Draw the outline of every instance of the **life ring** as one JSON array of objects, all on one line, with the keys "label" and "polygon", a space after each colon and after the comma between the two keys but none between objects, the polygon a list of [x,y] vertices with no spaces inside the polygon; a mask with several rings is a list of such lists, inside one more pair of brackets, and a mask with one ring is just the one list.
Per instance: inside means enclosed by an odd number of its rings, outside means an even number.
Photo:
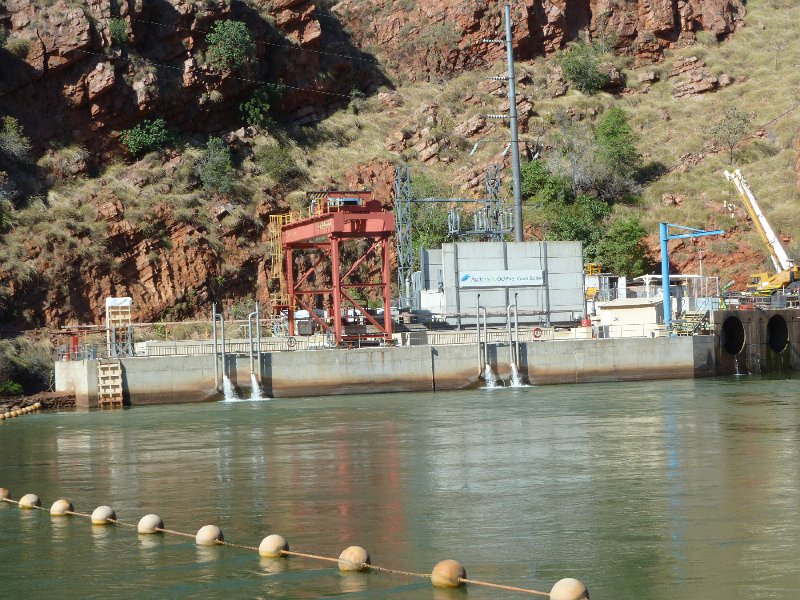
[{"label": "life ring", "polygon": [[537,339],[541,338],[543,334],[543,330],[541,328],[537,327],[533,329],[533,336],[536,340]]},{"label": "life ring", "polygon": [[287,347],[291,349],[296,347],[297,343],[296,339],[293,337],[289,337],[287,340]]}]

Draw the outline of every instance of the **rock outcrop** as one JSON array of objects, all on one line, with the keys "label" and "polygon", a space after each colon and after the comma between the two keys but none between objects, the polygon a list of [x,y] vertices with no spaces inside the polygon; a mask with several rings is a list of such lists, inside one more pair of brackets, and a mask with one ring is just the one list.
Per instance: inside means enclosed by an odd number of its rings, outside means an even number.
[{"label": "rock outcrop", "polygon": [[677,80],[673,92],[673,97],[678,98],[703,94],[715,91],[720,88],[729,86],[733,84],[732,76],[724,73],[717,76],[706,69],[703,61],[694,56],[676,62],[669,77]]},{"label": "rock outcrop", "polygon": [[[584,34],[632,55],[640,62],[659,61],[665,49],[672,48],[683,40],[692,40],[695,32],[702,30],[720,40],[735,30],[745,15],[745,2],[741,0],[629,0],[625,2],[614,0],[525,0],[514,5],[512,16],[516,58],[525,60],[540,54],[552,53]],[[364,48],[372,50],[386,61],[389,67],[412,80],[433,78],[498,60],[506,55],[504,45],[482,41],[504,37],[502,3],[482,1],[438,0],[434,2],[396,2],[392,0],[342,0],[333,8],[352,28],[354,39]]]},{"label": "rock outcrop", "polygon": [[[72,140],[99,150],[114,145],[115,132],[130,126],[146,116],[158,114],[179,130],[212,131],[237,121],[238,102],[262,82],[281,82],[286,86],[281,105],[290,118],[319,118],[332,105],[345,103],[353,86],[369,90],[383,81],[375,63],[350,44],[342,26],[329,16],[323,28],[313,0],[281,0],[273,2],[231,3],[221,1],[165,0],[157,2],[113,2],[109,0],[56,0],[48,10],[42,10],[37,0],[8,0],[0,6],[0,25],[8,30],[9,41],[0,53],[0,111],[18,118],[33,142]],[[245,21],[256,43],[252,61],[233,71],[216,69],[204,62],[207,35],[213,25],[224,18]],[[111,27],[126,27],[127,40],[112,37]],[[324,43],[328,54],[314,52]]]}]

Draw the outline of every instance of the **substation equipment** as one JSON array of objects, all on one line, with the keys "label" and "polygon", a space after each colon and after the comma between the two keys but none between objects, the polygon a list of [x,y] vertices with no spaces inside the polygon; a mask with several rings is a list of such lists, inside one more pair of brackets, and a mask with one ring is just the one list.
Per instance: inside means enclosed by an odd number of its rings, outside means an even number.
[{"label": "substation equipment", "polygon": [[[585,313],[582,243],[578,242],[512,242],[504,241],[514,230],[513,208],[504,204],[501,199],[502,183],[499,166],[493,163],[486,172],[483,198],[417,198],[413,196],[408,166],[396,167],[394,187],[398,265],[397,280],[401,309],[410,309],[418,314],[439,317],[449,326],[473,325],[478,319],[479,306],[486,307],[488,324],[499,325],[506,323],[508,306],[514,306],[518,312],[520,323],[533,325],[572,324],[580,321]],[[414,250],[412,240],[412,207],[430,203],[448,204],[448,234],[455,242],[443,244],[441,249],[419,249],[419,270],[414,270]]]}]

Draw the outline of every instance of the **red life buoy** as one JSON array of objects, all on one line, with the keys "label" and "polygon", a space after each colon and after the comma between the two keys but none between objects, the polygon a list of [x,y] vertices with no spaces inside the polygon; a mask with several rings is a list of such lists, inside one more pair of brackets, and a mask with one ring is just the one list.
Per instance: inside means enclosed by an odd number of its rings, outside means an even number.
[{"label": "red life buoy", "polygon": [[537,339],[542,337],[543,333],[543,329],[537,327],[533,329],[533,337]]}]

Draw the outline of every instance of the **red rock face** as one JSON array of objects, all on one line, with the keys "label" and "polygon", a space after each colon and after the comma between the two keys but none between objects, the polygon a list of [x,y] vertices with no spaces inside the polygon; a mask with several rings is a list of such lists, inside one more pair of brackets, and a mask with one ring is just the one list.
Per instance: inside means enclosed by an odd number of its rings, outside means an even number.
[{"label": "red rock face", "polygon": [[[368,88],[384,81],[375,64],[358,60],[360,51],[351,45],[334,19],[324,28],[318,18],[318,8],[313,0],[284,0],[259,4],[216,2],[195,2],[191,0],[165,0],[161,2],[113,2],[109,0],[88,0],[82,8],[67,0],[58,0],[46,11],[41,10],[39,0],[8,0],[0,5],[0,25],[10,31],[10,39],[27,45],[27,54],[0,51],[0,111],[17,117],[34,143],[66,138],[100,150],[115,146],[115,133],[155,114],[165,117],[170,124],[183,130],[210,131],[234,124],[239,116],[235,108],[260,82],[281,81],[287,85],[282,107],[290,114],[310,121],[322,116],[331,104],[342,104],[354,86]],[[202,63],[207,34],[214,23],[225,18],[245,21],[256,42],[255,60],[235,72],[219,72]],[[114,18],[123,19],[128,31],[127,48],[112,45],[109,24]],[[313,53],[323,42],[329,55]],[[211,94],[222,98],[221,102],[208,101]]]},{"label": "red rock face", "polygon": [[[664,49],[670,48],[683,36],[690,36],[694,31],[705,30],[721,39],[735,30],[745,15],[744,0],[526,0],[513,6],[512,17],[516,58],[523,59],[556,51],[585,32],[593,39],[602,38],[624,52],[632,54],[644,61],[660,60]],[[434,2],[401,3],[390,0],[374,0],[370,2],[343,0],[334,8],[352,28],[354,37],[363,48],[374,48],[380,56],[385,56],[388,65],[412,79],[427,78],[491,62],[504,56],[505,50],[503,44],[484,44],[483,38],[504,38],[502,3],[466,2],[459,0],[438,0]]]}]

